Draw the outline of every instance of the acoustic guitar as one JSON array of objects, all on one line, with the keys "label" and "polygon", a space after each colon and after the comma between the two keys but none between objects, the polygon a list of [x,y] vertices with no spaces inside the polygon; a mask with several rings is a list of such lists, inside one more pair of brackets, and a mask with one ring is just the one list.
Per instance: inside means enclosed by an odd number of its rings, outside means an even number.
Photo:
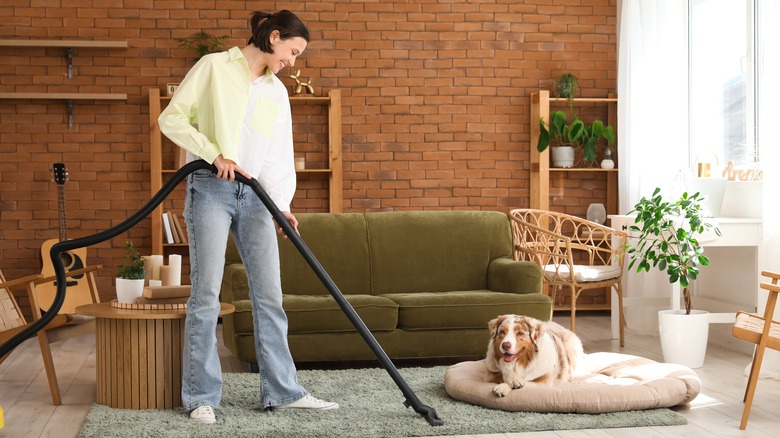
[{"label": "acoustic guitar", "polygon": [[[67,240],[67,224],[65,206],[64,184],[68,179],[68,172],[63,163],[55,163],[52,170],[54,180],[57,184],[59,221],[59,239],[49,239],[42,244],[41,253],[43,265],[41,274],[45,277],[54,276],[55,272],[50,253],[52,246],[59,242]],[[68,278],[65,299],[59,313],[75,313],[75,308],[80,305],[92,303],[90,291],[86,274],[81,274]],[[86,247],[60,253],[60,258],[65,269],[66,273],[72,271],[85,268],[87,254]],[[42,311],[48,310],[54,301],[57,289],[57,281],[39,284],[36,288],[36,298]]]}]

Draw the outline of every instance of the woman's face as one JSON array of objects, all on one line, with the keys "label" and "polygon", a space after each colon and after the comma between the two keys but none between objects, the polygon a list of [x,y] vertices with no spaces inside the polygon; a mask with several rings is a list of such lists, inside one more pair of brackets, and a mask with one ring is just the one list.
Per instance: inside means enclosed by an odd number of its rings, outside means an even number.
[{"label": "woman's face", "polygon": [[303,38],[299,37],[295,37],[282,40],[279,36],[278,30],[271,33],[270,40],[274,53],[268,54],[269,58],[267,65],[274,74],[276,74],[285,67],[294,66],[296,58],[301,55],[307,46],[307,41]]}]

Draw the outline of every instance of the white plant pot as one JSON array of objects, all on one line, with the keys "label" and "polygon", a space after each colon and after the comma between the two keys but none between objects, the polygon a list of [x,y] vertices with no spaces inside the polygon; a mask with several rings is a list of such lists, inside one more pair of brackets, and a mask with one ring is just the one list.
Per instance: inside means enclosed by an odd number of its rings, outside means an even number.
[{"label": "white plant pot", "polygon": [[136,303],[138,298],[142,296],[144,287],[144,279],[137,279],[139,280],[132,279],[116,278],[116,287],[117,299],[119,303],[134,304]]},{"label": "white plant pot", "polygon": [[675,363],[684,365],[690,368],[702,368],[707,347],[709,328],[709,311],[692,310],[690,315],[686,315],[684,310],[663,310],[658,312],[660,337],[664,361],[668,363]]},{"label": "white plant pot", "polygon": [[574,163],[575,152],[574,147],[570,146],[552,146],[551,149],[551,155],[552,163],[553,167],[557,167],[566,168],[573,167]]}]

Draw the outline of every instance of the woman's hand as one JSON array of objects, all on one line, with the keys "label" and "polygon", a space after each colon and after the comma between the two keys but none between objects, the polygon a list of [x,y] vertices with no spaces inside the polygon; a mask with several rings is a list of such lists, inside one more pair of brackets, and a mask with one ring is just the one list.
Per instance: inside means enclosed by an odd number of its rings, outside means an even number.
[{"label": "woman's hand", "polygon": [[[294,215],[288,211],[283,211],[282,213],[287,219],[291,224],[296,233],[298,233],[298,222]],[[278,232],[283,234],[285,239],[287,239],[287,235],[284,231],[281,226],[280,227],[277,222],[277,230]]]},{"label": "woman's hand", "polygon": [[235,174],[238,173],[242,175],[248,179],[252,178],[250,174],[243,169],[236,163],[232,160],[226,159],[225,160],[221,154],[214,160],[214,164],[217,169],[217,177],[221,179],[225,179],[231,182],[233,182],[235,178]]}]

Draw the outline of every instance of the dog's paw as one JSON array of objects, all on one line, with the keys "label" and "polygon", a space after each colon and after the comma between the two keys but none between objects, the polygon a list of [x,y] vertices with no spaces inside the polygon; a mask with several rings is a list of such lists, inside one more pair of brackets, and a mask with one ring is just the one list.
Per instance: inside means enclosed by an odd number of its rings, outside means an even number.
[{"label": "dog's paw", "polygon": [[502,383],[497,385],[493,388],[493,392],[496,396],[500,397],[503,397],[510,393],[512,389],[509,385],[505,383]]},{"label": "dog's paw", "polygon": [[513,389],[518,389],[523,387],[526,385],[526,381],[519,377],[512,377],[508,379],[506,378],[504,379],[506,384],[508,385]]}]

